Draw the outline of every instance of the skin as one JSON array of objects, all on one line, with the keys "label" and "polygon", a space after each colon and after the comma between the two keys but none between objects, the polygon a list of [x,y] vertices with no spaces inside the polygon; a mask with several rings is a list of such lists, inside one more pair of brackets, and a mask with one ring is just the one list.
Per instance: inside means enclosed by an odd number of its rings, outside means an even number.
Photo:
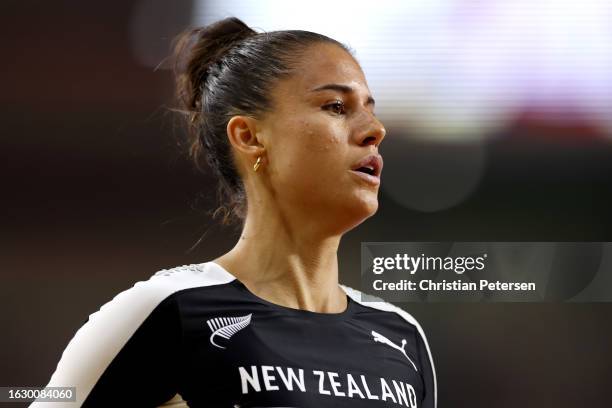
[{"label": "skin", "polygon": [[[372,153],[376,154],[385,134],[384,125],[374,116],[374,105],[367,100],[371,97],[363,71],[351,55],[335,44],[320,43],[308,46],[294,75],[278,82],[271,92],[274,109],[259,119],[235,115],[227,124],[227,134],[233,149],[236,164],[244,182],[248,200],[247,215],[241,236],[234,248],[214,261],[229,271],[255,295],[278,305],[322,313],[340,313],[347,308],[347,296],[338,283],[338,267],[337,252],[342,235],[373,215],[378,209],[378,186],[366,183],[350,171],[359,160]],[[319,86],[332,83],[350,86],[353,90],[347,94],[337,90],[311,91]],[[261,155],[261,167],[255,173],[252,166]]]}]

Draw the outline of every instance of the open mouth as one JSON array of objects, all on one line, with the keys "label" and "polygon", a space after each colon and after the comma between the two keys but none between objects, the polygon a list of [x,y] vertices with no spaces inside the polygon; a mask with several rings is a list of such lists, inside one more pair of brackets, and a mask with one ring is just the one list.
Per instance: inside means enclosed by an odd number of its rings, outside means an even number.
[{"label": "open mouth", "polygon": [[353,171],[366,174],[373,177],[379,178],[380,176],[383,164],[381,156],[376,154],[371,154],[365,157],[364,157],[352,167]]},{"label": "open mouth", "polygon": [[354,170],[360,172],[362,172],[371,175],[375,175],[375,171],[374,167],[368,166],[364,166],[366,167],[361,167],[357,169]]}]

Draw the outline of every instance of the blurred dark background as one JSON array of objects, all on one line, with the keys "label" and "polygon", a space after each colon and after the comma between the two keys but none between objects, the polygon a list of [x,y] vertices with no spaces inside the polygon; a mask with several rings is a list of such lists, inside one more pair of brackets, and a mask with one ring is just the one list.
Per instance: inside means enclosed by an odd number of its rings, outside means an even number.
[{"label": "blurred dark background", "polygon": [[[172,101],[172,79],[169,71],[145,66],[134,58],[131,24],[138,2],[65,1],[45,2],[6,1],[1,3],[3,55],[1,105],[2,131],[0,157],[3,167],[1,272],[2,320],[0,386],[45,386],[69,340],[93,312],[123,290],[163,268],[207,261],[230,249],[239,232],[216,225],[205,212],[214,206],[214,180],[195,172],[176,144],[181,135],[167,109]],[[478,183],[460,203],[434,211],[422,211],[405,207],[382,189],[378,214],[344,237],[340,250],[341,280],[350,286],[359,287],[359,250],[361,241],[612,241],[612,139],[580,120],[561,126],[524,111],[479,147],[486,155]],[[607,390],[612,381],[612,303],[431,303],[400,304],[420,321],[428,336],[438,372],[439,407],[607,407]],[[393,155],[402,150],[409,157],[395,175],[427,174],[427,165],[436,164],[434,173],[456,172],[469,144],[428,143],[395,136],[393,127],[381,149],[393,174]],[[190,23],[191,2],[172,3],[158,23],[159,36],[152,39],[160,49],[167,49],[171,37]],[[421,192],[418,181],[412,180],[414,194]]]}]

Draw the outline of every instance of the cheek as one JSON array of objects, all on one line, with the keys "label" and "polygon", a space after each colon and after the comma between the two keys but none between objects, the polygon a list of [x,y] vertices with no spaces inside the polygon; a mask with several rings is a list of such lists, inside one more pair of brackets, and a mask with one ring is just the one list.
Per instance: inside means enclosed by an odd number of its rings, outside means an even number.
[{"label": "cheek", "polygon": [[282,145],[283,152],[277,152],[282,154],[280,172],[285,172],[283,178],[286,184],[300,185],[312,194],[317,194],[321,187],[327,188],[329,184],[338,179],[339,172],[346,167],[347,157],[347,143],[344,131],[340,127],[310,120],[299,120],[286,127],[285,137],[290,139],[283,140]]},{"label": "cheek", "polygon": [[334,175],[338,170],[339,166],[343,166],[346,161],[346,152],[347,144],[345,139],[343,130],[337,126],[333,126],[328,123],[306,122],[300,122],[301,130],[299,140],[295,140],[300,146],[296,146],[297,156],[303,158],[295,160],[300,162],[302,166],[307,167],[309,175],[316,176],[319,183],[323,184],[331,177],[324,177]]},{"label": "cheek", "polygon": [[301,120],[296,123],[296,143],[300,145],[295,148],[323,154],[328,154],[332,155],[337,154],[337,151],[341,149],[343,145],[346,141],[344,136],[345,132],[340,126],[332,124],[324,120]]}]

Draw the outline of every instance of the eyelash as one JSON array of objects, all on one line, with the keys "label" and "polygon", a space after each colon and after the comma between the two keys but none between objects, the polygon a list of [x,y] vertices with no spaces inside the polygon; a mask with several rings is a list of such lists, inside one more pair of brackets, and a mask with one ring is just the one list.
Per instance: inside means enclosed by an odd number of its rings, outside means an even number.
[{"label": "eyelash", "polygon": [[323,106],[324,110],[330,110],[327,108],[332,107],[341,106],[342,110],[342,112],[341,113],[337,112],[333,112],[340,115],[346,113],[345,108],[345,103],[339,100],[337,100],[332,103]]}]

